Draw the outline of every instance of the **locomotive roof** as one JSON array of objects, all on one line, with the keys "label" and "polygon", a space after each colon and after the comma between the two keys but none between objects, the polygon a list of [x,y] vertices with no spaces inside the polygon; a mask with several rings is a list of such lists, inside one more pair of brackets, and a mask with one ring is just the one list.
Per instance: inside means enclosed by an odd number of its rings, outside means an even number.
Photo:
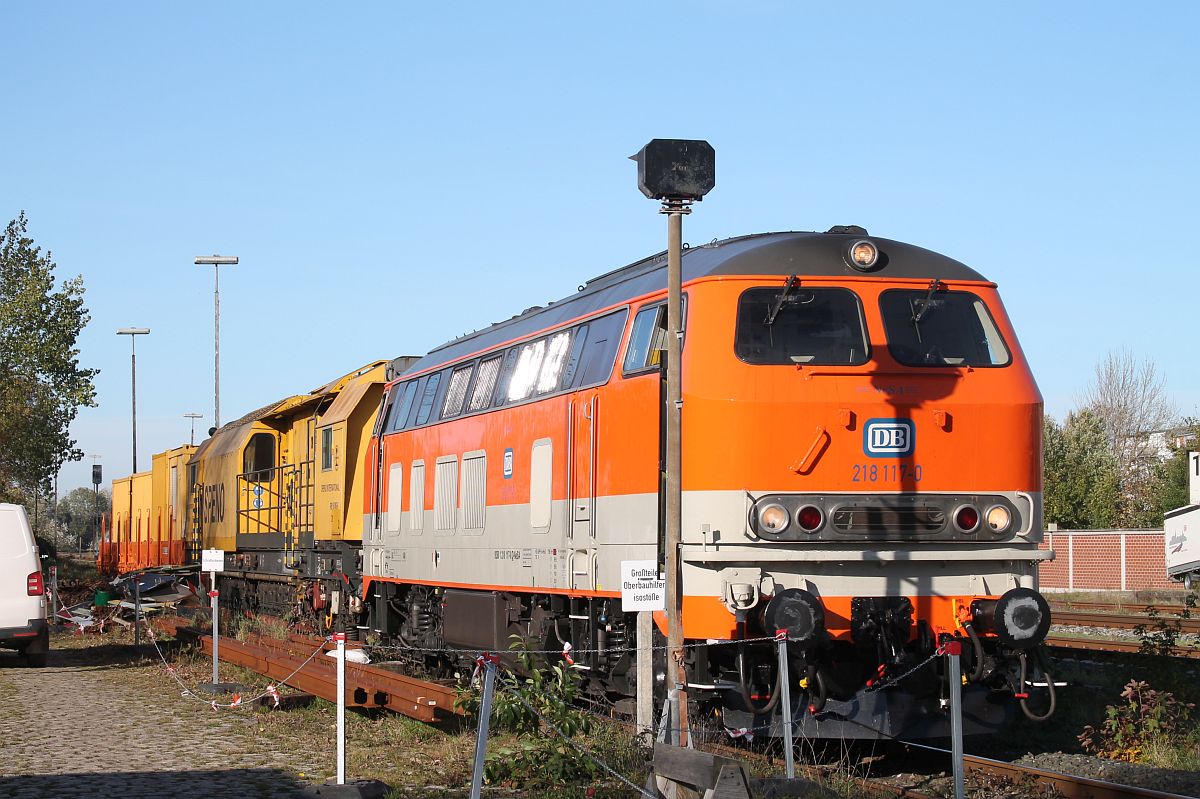
[{"label": "locomotive roof", "polygon": [[[757,234],[731,238],[683,250],[682,279],[684,283],[710,276],[764,275],[872,278],[883,279],[908,278],[979,281],[986,280],[982,275],[958,261],[924,248],[867,234],[860,228],[835,228],[830,232],[785,232]],[[548,305],[532,307],[511,318],[440,345],[414,363],[394,370],[406,374],[424,371],[650,293],[666,290],[667,264],[665,251],[589,280],[576,293]],[[882,265],[867,273],[851,268],[843,257],[848,243],[863,239],[873,242],[883,255]]]}]

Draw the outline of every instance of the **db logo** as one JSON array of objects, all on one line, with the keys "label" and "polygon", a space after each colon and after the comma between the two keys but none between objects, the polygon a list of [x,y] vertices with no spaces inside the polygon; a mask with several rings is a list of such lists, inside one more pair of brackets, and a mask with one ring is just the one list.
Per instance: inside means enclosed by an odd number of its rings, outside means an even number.
[{"label": "db logo", "polygon": [[915,442],[915,426],[912,420],[902,419],[870,419],[864,426],[864,453],[870,457],[904,457],[913,454]]}]

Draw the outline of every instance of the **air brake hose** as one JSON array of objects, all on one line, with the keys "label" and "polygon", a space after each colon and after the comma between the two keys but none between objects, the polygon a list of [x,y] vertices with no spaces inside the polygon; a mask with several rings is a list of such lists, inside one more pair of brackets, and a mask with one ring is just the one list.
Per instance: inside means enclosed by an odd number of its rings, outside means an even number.
[{"label": "air brake hose", "polygon": [[809,711],[813,714],[821,712],[826,704],[828,693],[827,684],[823,669],[816,666],[809,666],[807,673],[810,689],[810,702]]},{"label": "air brake hose", "polygon": [[[761,707],[756,706],[747,686],[747,677],[745,667],[745,643],[739,643],[738,648],[737,663],[739,680],[738,685],[741,696],[748,709],[756,715],[772,712],[778,703],[781,693],[781,685],[782,673],[778,668],[775,684],[769,699],[765,705]],[[744,641],[745,635],[745,622],[738,622],[739,637]]]},{"label": "air brake hose", "polygon": [[978,682],[981,678],[983,674],[984,664],[984,653],[981,641],[972,624],[966,622],[963,626],[967,633],[972,645],[974,657],[974,668],[969,677],[970,682]]},{"label": "air brake hose", "polygon": [[1024,650],[1019,653],[1020,671],[1020,680],[1019,687],[1022,693],[1018,695],[1020,707],[1025,716],[1031,720],[1037,722],[1046,721],[1056,710],[1056,693],[1053,676],[1047,669],[1039,648],[1035,651],[1045,679],[1049,698],[1049,708],[1043,715],[1037,715],[1030,710],[1027,703],[1027,695],[1023,695],[1027,676],[1027,654]]}]

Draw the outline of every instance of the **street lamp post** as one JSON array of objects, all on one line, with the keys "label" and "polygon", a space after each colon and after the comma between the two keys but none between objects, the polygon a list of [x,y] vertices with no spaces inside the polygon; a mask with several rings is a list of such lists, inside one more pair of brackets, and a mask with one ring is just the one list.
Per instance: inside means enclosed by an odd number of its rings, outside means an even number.
[{"label": "street lamp post", "polygon": [[150,333],[150,328],[125,327],[117,330],[117,335],[130,335],[131,347],[132,402],[132,472],[137,473],[136,413],[136,336]]},{"label": "street lamp post", "polygon": [[203,418],[203,415],[198,413],[187,413],[182,416],[191,420],[191,425],[190,444],[194,446],[194,428],[195,420]]},{"label": "street lamp post", "polygon": [[[133,501],[133,475],[137,473],[136,414],[136,336],[150,334],[150,328],[125,327],[117,330],[117,335],[129,335],[131,343],[132,415],[132,471],[129,481],[129,513],[127,519],[128,530],[127,539],[131,537]],[[135,646],[140,646],[140,603],[135,595],[135,609],[134,632]],[[135,577],[135,593],[137,588]]]},{"label": "street lamp post", "polygon": [[194,264],[203,266],[210,265],[214,266],[214,427],[219,428],[221,424],[220,419],[220,404],[219,381],[220,368],[219,349],[220,338],[219,325],[220,314],[219,295],[219,266],[224,265],[236,265],[239,261],[238,257],[215,255],[209,256],[199,256],[194,259]]}]

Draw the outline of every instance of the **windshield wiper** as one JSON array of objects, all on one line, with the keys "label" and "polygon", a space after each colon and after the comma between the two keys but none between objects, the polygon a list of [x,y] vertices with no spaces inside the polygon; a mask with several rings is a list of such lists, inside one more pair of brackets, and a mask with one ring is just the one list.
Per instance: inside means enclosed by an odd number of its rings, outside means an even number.
[{"label": "windshield wiper", "polygon": [[764,323],[766,327],[771,327],[774,323],[776,318],[780,312],[785,301],[793,289],[799,285],[799,281],[796,274],[793,274],[788,277],[783,290],[776,302],[769,312]]},{"label": "windshield wiper", "polygon": [[946,290],[945,284],[938,279],[931,280],[924,298],[913,305],[913,313],[911,318],[916,334],[918,342],[922,342],[920,330],[920,322],[932,305],[932,296],[937,291],[942,291]]}]

